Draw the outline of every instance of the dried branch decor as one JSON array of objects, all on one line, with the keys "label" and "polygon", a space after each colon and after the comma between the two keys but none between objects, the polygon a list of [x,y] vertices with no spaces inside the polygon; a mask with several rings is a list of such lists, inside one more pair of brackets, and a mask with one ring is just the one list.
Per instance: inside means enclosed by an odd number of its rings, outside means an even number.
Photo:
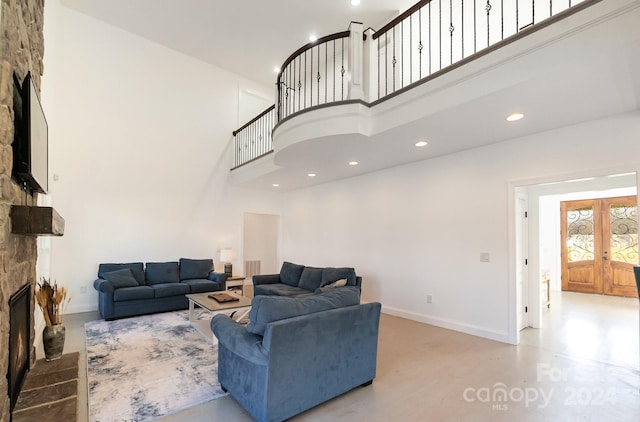
[{"label": "dried branch decor", "polygon": [[63,313],[64,309],[69,302],[71,298],[67,296],[67,292],[66,288],[62,286],[58,286],[56,280],[52,283],[47,279],[43,277],[42,282],[37,284],[36,299],[43,313],[45,321],[47,326],[57,325],[61,324],[61,316]]}]

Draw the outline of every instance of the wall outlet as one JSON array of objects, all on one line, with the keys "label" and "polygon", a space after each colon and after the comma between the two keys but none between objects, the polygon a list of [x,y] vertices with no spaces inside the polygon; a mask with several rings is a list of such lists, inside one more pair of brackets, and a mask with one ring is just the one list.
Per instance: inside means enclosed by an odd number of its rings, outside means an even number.
[{"label": "wall outlet", "polygon": [[490,262],[490,253],[486,252],[482,252],[484,253],[480,253],[480,262]]},{"label": "wall outlet", "polygon": [[81,286],[80,289],[80,293],[82,294],[86,294],[87,292],[87,287],[85,286]]},{"label": "wall outlet", "polygon": [[433,296],[429,294],[428,296],[427,294],[427,303],[430,304],[433,302]]}]

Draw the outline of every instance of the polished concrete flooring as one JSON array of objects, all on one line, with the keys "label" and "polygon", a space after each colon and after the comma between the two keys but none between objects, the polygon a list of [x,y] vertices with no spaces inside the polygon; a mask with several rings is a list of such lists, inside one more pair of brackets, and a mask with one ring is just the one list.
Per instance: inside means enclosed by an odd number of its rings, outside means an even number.
[{"label": "polished concrete flooring", "polygon": [[[513,346],[387,315],[381,317],[377,377],[371,386],[356,389],[293,418],[297,421],[501,421],[640,421],[639,320],[639,301],[634,299],[554,292],[551,308],[543,310],[543,328],[522,330],[520,345]],[[250,417],[229,395],[222,398],[162,419],[163,422],[186,421],[251,421]],[[67,333],[66,353],[78,350],[81,362],[87,361],[83,325],[85,321],[98,318],[97,312],[64,316]],[[79,421],[87,420],[86,373],[80,373]]]}]

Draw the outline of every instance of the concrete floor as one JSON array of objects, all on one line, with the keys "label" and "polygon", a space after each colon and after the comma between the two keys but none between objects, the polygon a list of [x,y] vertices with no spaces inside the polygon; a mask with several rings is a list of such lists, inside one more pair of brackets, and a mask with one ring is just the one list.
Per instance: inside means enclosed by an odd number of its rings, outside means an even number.
[{"label": "concrete floor", "polygon": [[[639,320],[639,301],[634,299],[554,292],[551,309],[543,310],[543,329],[524,329],[519,346],[509,345],[387,315],[381,317],[377,377],[371,386],[356,389],[293,418],[297,421],[333,421],[337,420],[388,421],[541,421],[640,421]],[[164,422],[183,421],[251,421],[250,416],[229,396],[160,419]],[[65,315],[64,321],[67,328],[66,353],[80,351],[80,363],[86,362],[84,321],[100,318],[97,313]],[[87,420],[86,370],[81,369],[79,407],[79,421]]]}]

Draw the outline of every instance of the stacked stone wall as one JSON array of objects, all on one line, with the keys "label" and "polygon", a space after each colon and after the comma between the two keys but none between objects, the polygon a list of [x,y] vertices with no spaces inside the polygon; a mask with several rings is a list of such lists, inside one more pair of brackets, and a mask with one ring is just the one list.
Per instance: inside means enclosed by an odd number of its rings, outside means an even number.
[{"label": "stacked stone wall", "polygon": [[[32,299],[31,308],[34,309],[33,293],[36,281],[36,264],[37,254],[36,237],[11,234],[10,210],[12,205],[35,205],[37,200],[36,195],[24,191],[12,178],[13,157],[12,146],[14,137],[13,110],[14,71],[21,82],[29,71],[39,92],[43,66],[44,44],[43,34],[44,0],[1,0],[0,43],[0,422],[10,421],[10,410],[7,379],[9,347],[9,298],[26,283],[30,283],[32,287]],[[31,332],[31,364],[35,362],[33,318]]]}]

